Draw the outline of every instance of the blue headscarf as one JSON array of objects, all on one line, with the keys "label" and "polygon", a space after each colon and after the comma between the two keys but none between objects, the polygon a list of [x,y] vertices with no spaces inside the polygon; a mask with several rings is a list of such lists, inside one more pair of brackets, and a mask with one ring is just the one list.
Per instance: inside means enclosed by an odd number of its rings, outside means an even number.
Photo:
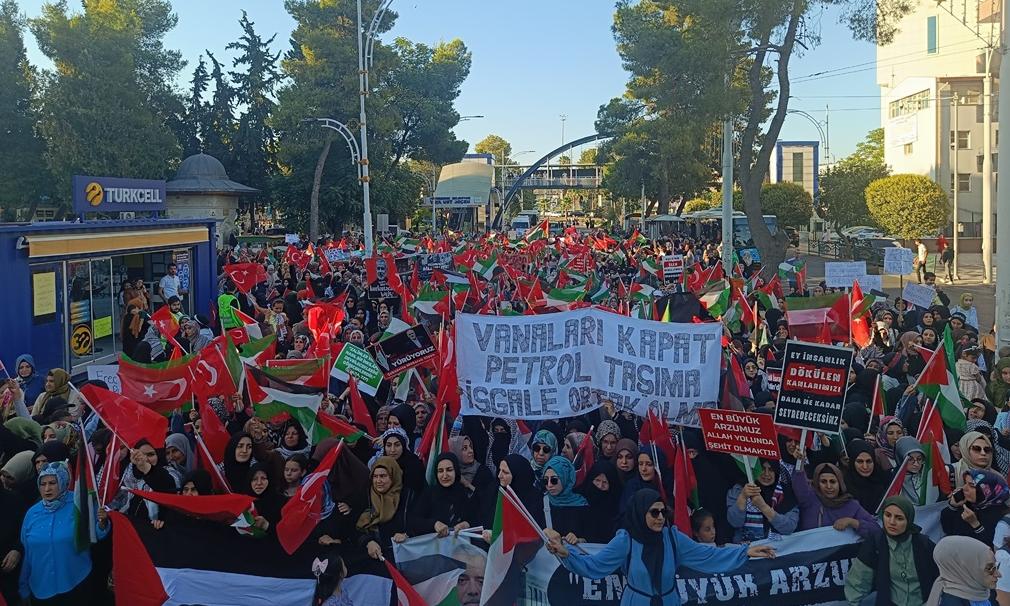
[{"label": "blue headscarf", "polygon": [[576,479],[576,471],[572,462],[562,456],[554,456],[544,465],[545,469],[552,469],[558,476],[563,490],[556,496],[547,493],[551,506],[564,507],[575,507],[588,505],[588,502],[583,495],[573,492]]},{"label": "blue headscarf", "polygon": [[54,499],[50,500],[42,500],[43,507],[50,512],[54,512],[60,508],[72,498],[68,491],[70,476],[69,468],[66,463],[61,461],[46,464],[38,474],[37,483],[40,487],[43,478],[49,476],[54,476],[57,481],[57,485],[59,492],[58,496]]},{"label": "blue headscarf", "polygon": [[553,433],[545,429],[540,429],[535,435],[531,445],[531,453],[530,462],[532,467],[538,478],[542,477],[544,466],[538,464],[532,456],[532,452],[534,451],[537,444],[546,444],[550,449],[551,456],[559,455],[557,438]]}]

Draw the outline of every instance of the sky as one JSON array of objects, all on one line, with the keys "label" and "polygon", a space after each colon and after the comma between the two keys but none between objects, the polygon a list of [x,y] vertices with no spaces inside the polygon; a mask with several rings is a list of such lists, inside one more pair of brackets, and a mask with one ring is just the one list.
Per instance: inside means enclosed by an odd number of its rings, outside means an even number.
[{"label": "sky", "polygon": [[[455,129],[457,136],[473,145],[491,132],[511,142],[514,160],[528,164],[566,141],[593,134],[598,107],[624,92],[627,77],[617,53],[611,29],[614,7],[613,0],[395,0],[392,7],[399,17],[386,39],[402,35],[416,42],[432,43],[461,38],[473,54],[472,70],[457,101],[457,109],[462,116],[483,116],[462,121]],[[812,22],[821,30],[822,44],[791,60],[791,71],[794,81],[790,109],[805,111],[825,129],[832,158],[839,159],[852,152],[868,131],[879,126],[879,90],[874,81],[874,45],[853,41],[847,29],[837,23],[837,12],[816,13]],[[184,89],[199,55],[210,49],[219,59],[233,56],[223,47],[240,36],[238,21],[244,8],[264,38],[277,33],[273,48],[286,51],[294,23],[279,0],[172,0],[180,22],[165,39],[166,47],[181,50],[189,65],[180,76],[179,87]],[[804,115],[788,115],[780,138],[786,140],[821,140],[817,128]],[[28,17],[37,17],[44,0],[17,0]],[[29,33],[26,41],[32,63],[48,66]],[[832,73],[805,78],[826,71]]]}]

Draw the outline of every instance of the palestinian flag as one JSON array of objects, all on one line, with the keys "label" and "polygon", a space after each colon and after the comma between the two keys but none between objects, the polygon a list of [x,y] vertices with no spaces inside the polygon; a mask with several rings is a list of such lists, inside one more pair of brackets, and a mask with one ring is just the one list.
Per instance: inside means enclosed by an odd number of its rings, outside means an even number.
[{"label": "palestinian flag", "polygon": [[712,291],[701,296],[699,300],[713,318],[719,318],[725,315],[730,309],[733,303],[731,299],[732,291],[729,287]]},{"label": "palestinian flag", "polygon": [[251,365],[260,367],[265,366],[267,361],[276,358],[276,334],[271,334],[264,337],[249,341],[239,347],[239,357],[242,363],[246,365]]},{"label": "palestinian flag", "polygon": [[946,338],[937,348],[919,376],[918,383],[919,391],[932,401],[934,405],[938,410],[945,426],[965,431],[966,419],[956,380],[948,365],[946,350],[949,346]]},{"label": "palestinian flag", "polygon": [[426,283],[422,287],[414,301],[412,307],[413,311],[430,315],[438,315],[439,312],[435,309],[436,305],[448,298],[450,292],[446,290],[437,289]]},{"label": "palestinian flag", "polygon": [[420,240],[409,238],[405,236],[401,236],[397,239],[396,243],[400,250],[406,253],[412,253],[416,252],[421,243]]},{"label": "palestinian flag", "polygon": [[637,227],[636,227],[632,234],[623,244],[624,247],[631,248],[637,245],[648,244],[648,239],[642,235]]},{"label": "palestinian flag", "polygon": [[822,332],[826,326],[834,340],[848,341],[849,333],[849,302],[848,297],[844,292],[813,297],[786,297],[786,316],[791,338],[812,342],[816,342],[823,337]]},{"label": "palestinian flag", "polygon": [[618,247],[610,256],[611,261],[619,265],[624,265],[627,261],[627,256],[622,248]]},{"label": "palestinian flag", "polygon": [[446,404],[444,400],[439,400],[422,437],[422,441],[418,448],[417,456],[426,462],[426,479],[429,486],[435,486],[437,482],[436,473],[436,462],[439,455],[449,450],[448,440],[449,433],[446,427]]},{"label": "palestinian flag", "polygon": [[755,482],[762,471],[762,463],[760,458],[733,454],[732,457],[735,463],[742,473],[746,475],[749,467],[751,475]]},{"label": "palestinian flag", "polygon": [[630,301],[636,301],[646,303],[650,303],[655,296],[657,291],[654,287],[636,282],[632,284],[630,291]]},{"label": "palestinian flag", "polygon": [[[95,475],[89,445],[86,443],[78,447],[78,451],[73,490],[74,514],[74,527],[75,547],[77,551],[81,552],[89,548],[91,544],[98,542],[98,533],[97,522],[98,502]],[[82,425],[77,428],[85,435]]]},{"label": "palestinian flag", "polygon": [[249,396],[253,403],[256,416],[265,419],[270,419],[286,413],[299,422],[311,444],[315,444],[325,437],[323,429],[317,420],[317,413],[325,392],[325,388],[296,384],[278,378],[264,369],[246,366]]},{"label": "palestinian flag", "polygon": [[662,273],[662,267],[660,262],[654,258],[649,257],[642,260],[639,268],[642,275],[651,275],[660,280]]},{"label": "palestinian flag", "polygon": [[324,388],[328,387],[329,371],[328,359],[324,358],[307,358],[304,359],[267,360],[265,367],[269,374],[278,379],[299,385],[306,385],[311,387]]},{"label": "palestinian flag", "polygon": [[606,282],[602,282],[589,296],[590,301],[594,303],[602,303],[609,299],[611,292],[609,285]]},{"label": "palestinian flag", "polygon": [[190,404],[193,394],[191,385],[192,377],[189,367],[197,355],[192,354],[164,362],[147,364],[134,361],[125,354],[120,354],[119,368],[118,372],[120,379],[122,395],[165,415],[169,414],[185,405]]},{"label": "palestinian flag", "polygon": [[537,240],[547,239],[549,235],[549,221],[545,219],[535,227],[534,227],[527,231],[524,236],[523,241],[528,243]]},{"label": "palestinian flag", "polygon": [[521,581],[524,567],[532,560],[544,544],[540,530],[531,520],[529,514],[513,495],[500,487],[480,602],[481,606],[512,606],[524,590]]},{"label": "palestinian flag", "polygon": [[878,419],[883,416],[890,414],[889,408],[888,408],[882,383],[882,374],[878,374],[875,385],[872,404],[871,407],[871,420],[875,415]]},{"label": "palestinian flag", "polygon": [[405,331],[411,328],[411,324],[409,324],[403,320],[394,316],[390,316],[390,323],[378,340],[382,341]]},{"label": "palestinian flag", "polygon": [[487,556],[483,550],[473,545],[467,537],[459,535],[439,539],[433,533],[408,539],[402,543],[393,543],[393,551],[398,569],[404,578],[416,591],[426,604],[433,606],[456,606],[463,603],[464,596],[458,595],[457,583],[459,579],[468,569],[480,571],[480,575],[484,574]]},{"label": "palestinian flag", "polygon": [[[225,524],[174,525],[170,530],[156,530],[146,521],[110,512],[113,528],[113,569],[117,601],[132,606],[169,606],[185,604],[199,604],[203,606],[304,606],[312,603],[316,582],[312,570],[313,558],[319,554],[315,549],[303,548],[290,555],[286,554],[277,541],[269,539],[254,540],[238,534]],[[366,573],[348,559],[348,575],[341,588],[356,606],[389,606],[392,583],[389,578]]]},{"label": "palestinian flag", "polygon": [[[946,440],[941,419],[937,408],[928,402],[924,409],[919,431],[916,439],[922,446],[924,461],[920,474],[918,497],[914,504],[920,506],[936,503],[941,493],[947,494],[951,492],[950,478],[945,465],[950,462],[941,455],[946,451]],[[905,458],[885,493],[885,498],[901,494],[903,485],[908,474],[909,458]]]},{"label": "palestinian flag", "polygon": [[805,261],[798,258],[791,258],[779,265],[778,272],[778,276],[782,282],[789,282],[791,279],[796,281],[796,290],[801,291],[805,290],[805,284],[806,272]]},{"label": "palestinian flag", "polygon": [[473,271],[486,280],[491,280],[495,271],[499,267],[498,252],[497,247],[489,256],[481,260],[476,261],[473,266]]},{"label": "palestinian flag", "polygon": [[350,445],[354,445],[365,433],[349,423],[339,418],[319,410],[317,417],[318,423],[321,427],[319,431],[323,438],[334,437],[341,438]]},{"label": "palestinian flag", "polygon": [[546,306],[564,309],[568,309],[570,304],[583,300],[586,294],[585,289],[579,285],[579,287],[563,288],[553,288],[546,296]]}]

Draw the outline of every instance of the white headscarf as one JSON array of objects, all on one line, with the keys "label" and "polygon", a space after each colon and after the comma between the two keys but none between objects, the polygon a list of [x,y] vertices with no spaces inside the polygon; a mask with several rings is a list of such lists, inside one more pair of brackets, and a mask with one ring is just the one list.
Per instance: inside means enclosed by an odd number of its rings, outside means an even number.
[{"label": "white headscarf", "polygon": [[933,555],[939,570],[939,575],[924,606],[939,606],[942,593],[971,601],[989,600],[990,592],[987,582],[986,566],[995,563],[993,554],[988,546],[974,538],[962,536],[949,536],[940,540],[935,547]]}]

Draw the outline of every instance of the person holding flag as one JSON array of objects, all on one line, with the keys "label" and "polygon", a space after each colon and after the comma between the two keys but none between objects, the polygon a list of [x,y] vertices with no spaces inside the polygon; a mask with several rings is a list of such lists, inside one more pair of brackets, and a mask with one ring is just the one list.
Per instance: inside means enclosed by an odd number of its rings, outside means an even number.
[{"label": "person holding flag", "polygon": [[780,481],[780,465],[778,460],[761,460],[761,471],[755,479],[756,483],[736,484],[726,495],[727,519],[734,531],[733,542],[738,543],[755,541],[779,535],[787,535],[794,532],[799,522],[799,508],[791,486]]},{"label": "person holding flag", "polygon": [[[40,470],[37,480],[41,500],[33,505],[26,514],[21,528],[20,539],[24,552],[19,588],[20,596],[33,604],[63,606],[72,606],[89,603],[91,588],[88,579],[92,569],[90,549],[79,550],[76,545],[75,518],[77,512],[70,489],[70,470],[64,462],[48,463]],[[101,508],[94,514],[98,540],[104,539],[110,533],[107,513]]]},{"label": "person holding flag", "polygon": [[741,566],[750,558],[774,558],[776,553],[772,546],[764,545],[735,545],[722,548],[698,543],[668,524],[668,510],[657,491],[646,488],[633,494],[625,516],[624,526],[602,550],[592,556],[567,547],[559,533],[545,528],[545,534],[549,540],[548,550],[559,557],[563,566],[575,574],[591,579],[602,579],[620,569],[628,581],[620,601],[621,606],[679,606],[681,602],[677,587],[676,572],[680,565],[711,574],[726,573]]}]

